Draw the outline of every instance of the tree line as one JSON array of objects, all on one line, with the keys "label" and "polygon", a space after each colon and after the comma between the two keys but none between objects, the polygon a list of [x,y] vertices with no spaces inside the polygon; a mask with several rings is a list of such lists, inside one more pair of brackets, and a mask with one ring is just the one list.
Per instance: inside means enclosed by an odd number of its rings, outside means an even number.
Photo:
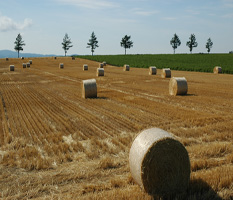
[{"label": "tree line", "polygon": [[[91,49],[92,57],[96,48],[99,47],[97,38],[94,32],[95,31],[93,31],[90,38],[88,43],[87,44],[87,48],[89,48]],[[71,40],[71,39],[66,32],[62,43],[62,48],[64,51],[65,53],[65,57],[70,48],[73,47]],[[131,36],[126,35],[121,39],[120,46],[123,47],[125,50],[125,56],[126,54],[126,49],[133,47],[133,41],[131,40]],[[22,37],[20,33],[19,33],[16,38],[16,41],[14,42],[15,46],[14,48],[18,53],[18,59],[19,57],[19,52],[22,51],[23,51],[23,46],[25,46],[26,45],[22,39]],[[172,47],[175,55],[175,51],[181,44],[181,42],[178,35],[175,33],[173,37],[170,41],[170,44]],[[198,46],[196,39],[196,38],[194,34],[191,34],[191,35],[188,42],[187,40],[186,46],[188,46],[191,54],[193,49],[194,48]],[[211,38],[208,38],[206,45],[207,51],[209,53],[213,45]]]}]

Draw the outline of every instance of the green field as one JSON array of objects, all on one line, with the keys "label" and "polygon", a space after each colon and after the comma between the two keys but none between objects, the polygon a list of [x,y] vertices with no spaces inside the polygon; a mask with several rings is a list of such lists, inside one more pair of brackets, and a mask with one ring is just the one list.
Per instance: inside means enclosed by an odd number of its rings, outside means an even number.
[{"label": "green field", "polygon": [[233,74],[233,54],[139,54],[135,55],[106,55],[84,56],[78,56],[78,57],[96,61],[101,62],[105,61],[109,64],[116,66],[123,66],[124,64],[128,64],[132,67],[143,68],[147,68],[150,66],[155,66],[159,69],[164,68],[170,68],[173,70],[194,71],[205,72],[213,72],[213,68],[216,66],[221,66],[223,70],[223,73]]}]

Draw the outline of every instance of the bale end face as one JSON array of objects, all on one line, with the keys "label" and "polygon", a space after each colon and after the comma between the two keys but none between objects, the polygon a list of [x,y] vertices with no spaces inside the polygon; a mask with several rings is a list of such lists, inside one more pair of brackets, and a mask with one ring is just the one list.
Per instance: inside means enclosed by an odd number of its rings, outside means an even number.
[{"label": "bale end face", "polygon": [[32,60],[29,60],[30,66],[32,64]]},{"label": "bale end face", "polygon": [[7,61],[10,59],[6,58],[6,62]]},{"label": "bale end face", "polygon": [[83,80],[82,85],[82,97],[86,99],[87,98],[97,98],[97,87],[96,80],[94,79],[91,79],[87,80]]},{"label": "bale end face", "polygon": [[186,95],[188,91],[188,86],[186,78],[182,77],[174,77],[170,79],[169,86],[169,94],[174,96],[179,95]]},{"label": "bale end face", "polygon": [[75,57],[72,57],[72,60],[75,60]]},{"label": "bale end face", "polygon": [[14,65],[10,65],[9,68],[10,71],[14,71],[15,68]]},{"label": "bale end face", "polygon": [[104,76],[104,68],[97,68],[97,76]]},{"label": "bale end face", "polygon": [[123,68],[123,71],[129,71],[130,70],[130,66],[126,64],[125,64]]},{"label": "bale end face", "polygon": [[25,57],[21,57],[22,61],[24,58]]},{"label": "bale end face", "polygon": [[83,66],[83,71],[88,70],[88,66],[89,65],[85,64]]},{"label": "bale end face", "polygon": [[29,67],[30,69],[30,63],[26,63],[28,69]]},{"label": "bale end face", "polygon": [[171,76],[171,72],[170,68],[165,68],[161,70],[163,71],[162,72],[161,77],[164,78],[170,78]]},{"label": "bale end face", "polygon": [[54,59],[57,59],[57,57],[54,57]]},{"label": "bale end face", "polygon": [[99,65],[99,68],[103,68],[104,66],[103,62],[102,64],[101,62]]},{"label": "bale end face", "polygon": [[26,68],[28,66],[26,65],[28,64],[24,63],[22,64],[23,68]]},{"label": "bale end face", "polygon": [[152,195],[166,196],[182,192],[186,190],[188,186],[190,178],[190,162],[189,158],[188,153],[184,146],[166,131],[156,128],[152,128],[143,131],[137,136],[132,145],[130,150],[129,157],[130,170],[133,178],[137,184],[141,186],[146,192]]},{"label": "bale end face", "polygon": [[64,68],[64,64],[62,63],[60,63],[59,66],[60,69],[63,69]]},{"label": "bale end face", "polygon": [[156,75],[157,73],[157,68],[153,66],[152,66],[150,67],[149,68],[149,75]]},{"label": "bale end face", "polygon": [[105,60],[103,63],[104,67],[105,66],[107,65]]},{"label": "bale end face", "polygon": [[222,68],[218,66],[216,66],[213,71],[215,75],[216,74],[222,73]]}]

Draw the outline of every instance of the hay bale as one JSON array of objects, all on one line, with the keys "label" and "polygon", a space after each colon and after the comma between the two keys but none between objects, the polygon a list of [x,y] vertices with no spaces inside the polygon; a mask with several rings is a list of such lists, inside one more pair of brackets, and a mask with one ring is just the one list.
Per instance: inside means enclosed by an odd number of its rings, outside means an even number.
[{"label": "hay bale", "polygon": [[105,62],[104,60],[103,65],[106,66],[106,61]]},{"label": "hay bale", "polygon": [[27,68],[30,68],[30,63],[28,62],[27,64],[26,62]]},{"label": "hay bale", "polygon": [[15,68],[14,65],[10,65],[9,67],[9,71],[14,71]]},{"label": "hay bale", "polygon": [[60,69],[63,69],[64,68],[64,64],[62,63],[60,63],[59,66]]},{"label": "hay bale", "polygon": [[96,80],[94,79],[91,79],[87,80],[83,80],[82,83],[83,83],[82,90],[82,97],[85,98],[96,98],[97,96],[97,87]]},{"label": "hay bale", "polygon": [[104,66],[104,64],[103,63],[99,63],[99,68],[103,68]]},{"label": "hay bale", "polygon": [[85,64],[83,66],[83,71],[88,70],[88,66],[89,65]]},{"label": "hay bale", "polygon": [[95,75],[100,76],[104,76],[104,68],[97,68],[97,74]]},{"label": "hay bale", "polygon": [[129,71],[130,69],[129,65],[125,64],[123,67],[123,71]]},{"label": "hay bale", "polygon": [[171,135],[167,132],[158,128],[152,128],[143,131],[137,136],[132,145],[130,150],[129,157],[130,170],[133,178],[137,184],[141,186],[146,192],[152,195],[166,196],[169,195],[185,191],[188,186],[190,178],[190,162],[188,154],[184,146]]},{"label": "hay bale", "polygon": [[25,57],[21,57],[22,61],[24,58]]},{"label": "hay bale", "polygon": [[32,64],[32,60],[29,60],[30,66]]},{"label": "hay bale", "polygon": [[217,74],[222,73],[222,68],[218,66],[214,67],[214,71],[213,69],[214,74]]},{"label": "hay bale", "polygon": [[170,68],[165,68],[161,70],[163,71],[162,72],[161,77],[164,78],[170,78],[171,76],[171,72]]},{"label": "hay bale", "polygon": [[10,60],[8,59],[10,58],[6,58],[6,61]]},{"label": "hay bale", "polygon": [[75,60],[75,57],[72,57],[72,60]]},{"label": "hay bale", "polygon": [[54,57],[54,59],[57,59],[57,57]]},{"label": "hay bale", "polygon": [[187,94],[188,88],[188,86],[187,81],[185,77],[174,77],[170,79],[169,86],[169,94],[172,95],[176,96],[177,95],[183,95]]},{"label": "hay bale", "polygon": [[156,75],[157,73],[157,68],[155,66],[151,66],[150,68],[149,66],[149,75]]},{"label": "hay bale", "polygon": [[23,68],[26,68],[28,66],[26,65],[28,64],[24,63],[22,64]]}]

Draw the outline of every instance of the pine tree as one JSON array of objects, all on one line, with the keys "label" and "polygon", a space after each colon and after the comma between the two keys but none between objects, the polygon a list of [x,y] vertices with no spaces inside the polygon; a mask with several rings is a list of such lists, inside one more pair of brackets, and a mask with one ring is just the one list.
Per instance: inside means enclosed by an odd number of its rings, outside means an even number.
[{"label": "pine tree", "polygon": [[210,37],[207,41],[206,46],[208,54],[209,53],[213,45],[213,43]]},{"label": "pine tree", "polygon": [[95,48],[99,47],[98,44],[97,38],[94,33],[95,32],[92,32],[91,37],[91,39],[89,39],[89,43],[86,44],[88,45],[87,48],[91,48],[92,55],[92,57],[95,49]]},{"label": "pine tree", "polygon": [[181,42],[177,34],[175,33],[173,38],[171,39],[170,44],[171,44],[174,51],[174,55],[175,53],[175,49],[182,44],[181,43]]},{"label": "pine tree", "polygon": [[65,52],[65,57],[66,55],[66,54],[69,49],[70,48],[74,46],[70,44],[72,44],[71,40],[68,35],[67,33],[66,33],[63,39],[62,45],[62,49],[63,48]]},{"label": "pine tree", "polygon": [[19,57],[19,51],[23,51],[23,47],[25,44],[23,40],[22,39],[22,35],[21,37],[20,32],[17,36],[15,43],[14,41],[15,47],[14,48],[18,53],[18,59]]},{"label": "pine tree", "polygon": [[196,38],[194,34],[191,34],[190,38],[189,39],[191,40],[187,41],[186,46],[188,46],[190,50],[190,53],[192,53],[193,48],[198,46],[198,43],[196,42]]}]

